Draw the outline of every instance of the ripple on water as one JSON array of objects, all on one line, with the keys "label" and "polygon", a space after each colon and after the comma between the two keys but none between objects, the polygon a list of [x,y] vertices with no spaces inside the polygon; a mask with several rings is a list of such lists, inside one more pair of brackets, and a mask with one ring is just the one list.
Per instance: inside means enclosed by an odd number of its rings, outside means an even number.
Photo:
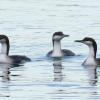
[{"label": "ripple on water", "polygon": [[[99,29],[100,23],[100,1],[91,0],[83,0],[85,1],[79,0],[0,0],[0,33],[7,35],[10,39],[10,54],[13,55],[13,54],[26,55],[32,59],[32,62],[26,63],[21,66],[12,66],[12,67],[5,65],[0,65],[0,100],[38,100],[95,100],[100,100],[100,89],[99,85],[100,85],[99,79],[100,67],[96,68],[84,67],[81,65],[86,58],[88,54],[88,47],[81,44],[75,43],[72,41],[79,39],[83,39],[83,37],[88,36],[92,37],[97,40],[98,46],[98,57],[99,55],[99,37],[100,27]],[[62,31],[66,34],[70,34],[70,37],[62,40],[62,48],[68,49],[74,51],[77,55],[73,57],[66,57],[60,60],[56,60],[46,57],[47,52],[52,49],[52,34],[56,31]]]}]

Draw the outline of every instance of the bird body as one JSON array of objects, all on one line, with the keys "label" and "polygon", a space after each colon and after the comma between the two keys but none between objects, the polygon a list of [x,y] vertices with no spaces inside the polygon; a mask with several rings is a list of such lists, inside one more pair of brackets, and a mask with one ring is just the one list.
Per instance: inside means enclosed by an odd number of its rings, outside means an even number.
[{"label": "bird body", "polygon": [[50,50],[52,51],[48,52],[47,56],[50,57],[60,57],[69,56],[73,56],[76,54],[72,52],[72,51],[64,49],[61,49],[61,39],[65,38],[63,37],[67,37],[70,35],[66,35],[61,32],[55,32],[52,37],[53,49],[54,50]]},{"label": "bird body", "polygon": [[77,40],[74,42],[80,42],[86,44],[89,48],[89,54],[87,58],[83,63],[83,65],[100,65],[100,58],[96,58],[97,49],[97,45],[96,41],[92,38],[88,37],[86,37],[82,40]]},{"label": "bird body", "polygon": [[23,63],[29,61],[31,61],[31,59],[25,56],[17,55],[15,55],[9,56],[9,51],[10,47],[9,38],[5,35],[0,35],[1,51],[0,56],[0,63],[5,63],[14,64]]}]

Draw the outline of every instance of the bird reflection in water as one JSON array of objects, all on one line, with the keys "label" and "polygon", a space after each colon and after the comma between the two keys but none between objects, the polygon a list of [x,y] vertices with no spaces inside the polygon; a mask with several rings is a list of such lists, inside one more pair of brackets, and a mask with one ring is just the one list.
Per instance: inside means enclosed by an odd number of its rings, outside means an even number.
[{"label": "bird reflection in water", "polygon": [[23,65],[13,64],[14,65],[8,64],[0,64],[0,77],[2,77],[2,81],[5,82],[10,80],[10,73],[11,75],[10,69],[16,67],[22,66]]},{"label": "bird reflection in water", "polygon": [[87,69],[89,80],[89,84],[92,85],[96,85],[96,84],[98,81],[97,68],[97,66],[85,66],[86,71]]},{"label": "bird reflection in water", "polygon": [[54,73],[54,81],[59,82],[63,80],[62,69],[62,59],[60,58],[54,58],[53,61]]},{"label": "bird reflection in water", "polygon": [[5,81],[9,81],[10,79],[9,74],[10,76],[10,71],[11,65],[9,64],[0,64],[0,75],[1,73],[0,77],[2,77],[2,80]]}]

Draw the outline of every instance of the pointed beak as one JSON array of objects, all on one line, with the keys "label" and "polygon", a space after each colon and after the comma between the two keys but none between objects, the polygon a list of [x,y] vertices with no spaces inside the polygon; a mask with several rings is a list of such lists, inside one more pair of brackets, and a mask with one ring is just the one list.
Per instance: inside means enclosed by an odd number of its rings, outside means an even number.
[{"label": "pointed beak", "polygon": [[69,35],[63,35],[63,37],[69,37]]},{"label": "pointed beak", "polygon": [[83,43],[85,41],[81,40],[75,40],[75,42],[79,42]]}]

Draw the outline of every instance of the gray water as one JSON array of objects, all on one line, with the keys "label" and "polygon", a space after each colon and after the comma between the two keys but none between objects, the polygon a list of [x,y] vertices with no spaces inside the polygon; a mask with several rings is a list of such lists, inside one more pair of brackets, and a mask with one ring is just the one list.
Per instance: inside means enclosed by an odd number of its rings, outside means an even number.
[{"label": "gray water", "polygon": [[[12,67],[5,65],[0,65],[0,100],[100,100],[100,68],[94,66],[85,67],[81,65],[84,60],[88,54],[88,47],[82,44],[72,42],[77,39],[82,39],[87,36],[93,37],[97,41],[98,47],[98,51],[97,56],[100,57],[100,19],[100,0],[0,0],[0,33],[8,36],[10,40],[10,55],[17,54],[22,55],[26,55],[32,59],[32,62],[26,63],[22,66],[10,68]],[[75,52],[79,56],[64,58],[60,60],[56,60],[50,59],[46,57],[47,52],[52,49],[52,43],[51,39],[52,35],[56,31],[62,31],[66,34],[68,34],[71,36],[62,40],[62,48],[66,48],[71,50]]]}]

